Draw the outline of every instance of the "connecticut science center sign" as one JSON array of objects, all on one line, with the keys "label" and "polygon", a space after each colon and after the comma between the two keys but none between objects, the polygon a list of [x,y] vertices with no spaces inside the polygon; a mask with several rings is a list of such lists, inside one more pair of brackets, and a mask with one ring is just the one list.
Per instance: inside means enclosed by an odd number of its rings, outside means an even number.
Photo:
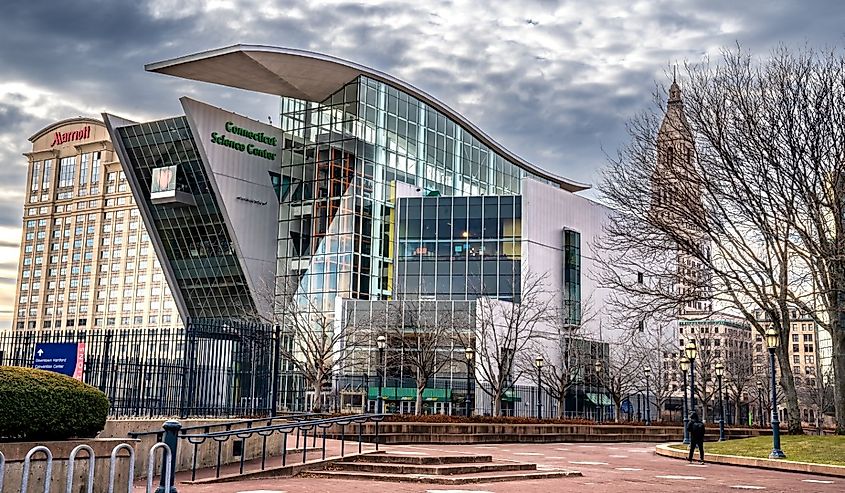
[{"label": "connecticut science center sign", "polygon": [[[216,132],[211,132],[211,142],[215,144],[231,148],[232,149],[272,161],[276,159],[276,153],[263,146],[268,146],[272,149],[278,146],[278,139],[274,136],[267,135],[263,132],[257,132],[237,126],[232,122],[228,120],[225,124],[225,130],[229,135]],[[236,136],[245,139],[251,140],[258,143],[258,146],[252,142],[242,143],[240,139],[236,140]]]}]

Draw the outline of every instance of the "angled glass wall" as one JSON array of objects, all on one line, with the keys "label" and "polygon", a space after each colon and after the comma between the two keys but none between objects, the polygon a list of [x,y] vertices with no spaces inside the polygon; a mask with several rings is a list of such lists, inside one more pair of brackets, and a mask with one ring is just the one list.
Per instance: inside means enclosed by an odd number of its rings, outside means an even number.
[{"label": "angled glass wall", "polygon": [[[124,167],[127,173],[132,173],[145,203],[141,210],[147,209],[151,217],[144,220],[151,234],[158,234],[164,249],[163,261],[175,277],[176,285],[187,307],[187,317],[194,319],[227,318],[243,319],[255,316],[255,307],[215,195],[209,185],[207,176],[185,117],[180,117],[117,128],[117,133],[130,161]],[[151,197],[154,173],[157,180],[155,184],[157,191],[167,177],[168,182],[175,180],[174,190],[193,197],[194,204],[155,203]]]}]

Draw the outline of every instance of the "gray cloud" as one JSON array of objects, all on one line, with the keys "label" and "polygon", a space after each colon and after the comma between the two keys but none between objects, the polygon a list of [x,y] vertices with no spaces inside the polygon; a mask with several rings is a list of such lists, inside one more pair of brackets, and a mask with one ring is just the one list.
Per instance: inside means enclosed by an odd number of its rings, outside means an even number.
[{"label": "gray cloud", "polygon": [[319,51],[355,61],[398,76],[452,106],[509,149],[540,166],[579,181],[593,182],[605,160],[603,152],[612,152],[625,141],[624,120],[650,104],[655,81],[662,83],[672,63],[695,62],[737,42],[757,53],[765,53],[779,44],[821,46],[842,43],[844,6],[837,0],[808,2],[715,0],[710,2],[657,0],[636,5],[620,0],[595,0],[589,3],[542,0],[518,2],[407,2],[395,0],[323,4],[322,0],[238,2],[238,9],[207,10],[200,0],[97,1],[93,0],[27,0],[4,7],[0,23],[0,188],[0,227],[19,228],[23,194],[3,194],[3,190],[23,190],[26,172],[22,155],[27,149],[27,137],[51,121],[78,115],[95,116],[102,110],[135,118],[156,118],[179,113],[178,97],[187,94],[263,120],[277,112],[276,98],[143,72],[143,64],[237,43],[259,43]]}]

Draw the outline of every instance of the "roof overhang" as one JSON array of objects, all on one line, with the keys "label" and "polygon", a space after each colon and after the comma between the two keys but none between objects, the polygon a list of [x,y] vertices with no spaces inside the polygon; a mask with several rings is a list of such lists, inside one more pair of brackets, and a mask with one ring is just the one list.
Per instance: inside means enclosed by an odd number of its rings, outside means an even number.
[{"label": "roof overhang", "polygon": [[362,75],[383,82],[424,102],[456,122],[495,152],[526,170],[556,183],[563,189],[573,192],[589,189],[590,185],[573,181],[541,169],[528,162],[506,149],[457,112],[427,93],[407,83],[380,71],[352,62],[322,54],[300,50],[260,45],[235,45],[208,51],[145,65],[147,71],[188,79],[270,94],[318,102],[323,101],[349,82]]}]

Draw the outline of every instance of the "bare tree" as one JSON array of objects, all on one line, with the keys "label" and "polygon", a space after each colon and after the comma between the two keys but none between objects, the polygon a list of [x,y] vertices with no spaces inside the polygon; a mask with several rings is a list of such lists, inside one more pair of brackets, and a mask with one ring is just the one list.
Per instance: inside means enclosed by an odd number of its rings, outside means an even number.
[{"label": "bare tree", "polygon": [[405,299],[387,302],[387,322],[384,327],[387,344],[392,350],[388,353],[394,367],[402,366],[413,376],[416,387],[416,415],[423,414],[423,394],[431,378],[443,369],[454,362],[453,351],[454,347],[459,341],[458,334],[468,332],[468,314],[453,310],[451,305],[444,307],[439,305],[443,302]]},{"label": "bare tree", "polygon": [[[616,211],[607,229],[607,263],[617,269],[605,277],[608,285],[635,294],[631,302],[657,310],[691,317],[686,308],[693,305],[699,309],[692,317],[707,318],[710,307],[740,312],[759,335],[771,324],[781,339],[777,352],[781,385],[784,389],[790,433],[801,433],[797,394],[789,362],[790,302],[803,297],[810,280],[798,244],[800,215],[789,204],[795,200],[793,168],[795,156],[789,151],[807,148],[783,146],[784,135],[796,126],[795,115],[801,113],[800,104],[785,112],[782,88],[789,77],[777,63],[755,67],[748,56],[740,51],[726,51],[720,64],[703,63],[686,67],[685,97],[674,83],[669,92],[669,110],[660,130],[661,111],[643,114],[630,123],[632,142],[612,160],[600,188]],[[652,283],[635,283],[636,273],[645,273]],[[762,321],[753,315],[758,307],[766,315]]]},{"label": "bare tree", "polygon": [[353,364],[352,355],[360,335],[358,327],[347,320],[336,320],[333,313],[321,309],[312,298],[293,300],[284,305],[279,315],[281,333],[280,355],[298,372],[313,391],[312,412],[322,412],[322,388],[331,382],[332,375],[340,375]]},{"label": "bare tree", "polygon": [[630,349],[631,345],[630,341],[619,341],[610,345],[608,362],[603,366],[602,370],[598,375],[599,382],[610,396],[615,408],[615,422],[620,420],[622,401],[628,396],[637,390],[642,378],[642,366],[638,354]]},{"label": "bare tree", "polygon": [[465,341],[474,344],[476,355],[476,379],[483,384],[481,388],[491,398],[494,416],[501,416],[501,401],[505,392],[522,374],[526,368],[531,368],[534,355],[528,350],[534,348],[536,340],[541,336],[545,324],[553,320],[556,310],[549,310],[550,295],[546,290],[546,275],[541,275],[527,269],[522,272],[520,297],[512,301],[505,301],[484,297],[476,300],[476,328],[474,341]]},{"label": "bare tree", "polygon": [[542,382],[544,390],[557,402],[558,417],[565,417],[566,406],[565,405],[566,397],[570,389],[584,378],[584,368],[590,363],[590,346],[591,342],[583,337],[583,332],[579,326],[561,326],[558,330],[558,334],[553,341],[547,341],[543,344],[539,344],[535,352],[543,357],[546,363],[542,372],[543,377]]},{"label": "bare tree", "polygon": [[[677,351],[677,342],[675,336],[675,327],[668,321],[660,321],[652,319],[650,324],[643,323],[641,333],[639,329],[633,331],[631,336],[632,349],[636,354],[643,368],[648,366],[651,370],[649,378],[649,400],[654,403],[657,409],[657,415],[655,419],[662,420],[662,411],[675,391],[671,388],[672,376],[675,372],[674,363],[670,356]],[[638,383],[638,391],[646,390],[644,380]]]},{"label": "bare tree", "polygon": [[743,396],[749,395],[749,391],[751,386],[755,385],[755,375],[751,347],[744,346],[734,347],[723,348],[724,354],[722,358],[725,369],[725,374],[723,383],[725,392],[728,398],[733,402],[734,410],[734,415],[738,421],[740,415]]}]

